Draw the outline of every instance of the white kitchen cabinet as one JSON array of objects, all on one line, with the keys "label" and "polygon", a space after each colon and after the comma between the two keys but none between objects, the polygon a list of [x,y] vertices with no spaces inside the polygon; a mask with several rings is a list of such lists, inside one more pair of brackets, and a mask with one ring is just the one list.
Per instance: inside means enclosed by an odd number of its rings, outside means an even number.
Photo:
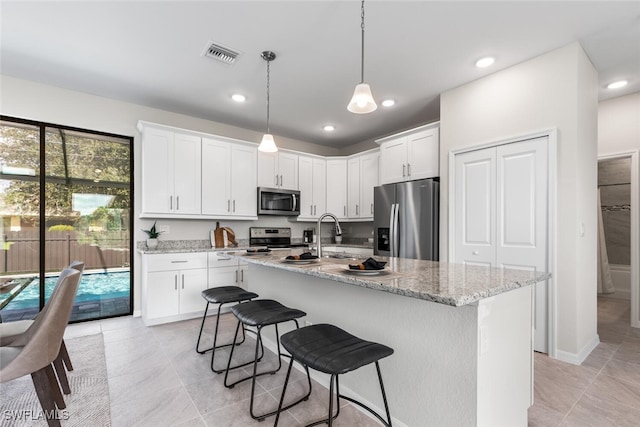
[{"label": "white kitchen cabinet", "polygon": [[226,141],[222,139],[203,138],[202,143],[202,215],[214,215],[219,218],[248,219],[257,219],[257,175],[256,171],[257,161],[257,148],[252,145]]},{"label": "white kitchen cabinet", "polygon": [[208,256],[208,288],[224,286],[238,286],[247,289],[248,285],[248,267],[246,263],[227,257],[224,252],[210,252]]},{"label": "white kitchen cabinet", "polygon": [[177,253],[175,254],[145,254],[142,258],[142,317],[146,325],[151,325],[186,319],[201,315],[205,304],[200,293],[207,287],[207,253]]},{"label": "white kitchen cabinet", "polygon": [[354,156],[348,160],[348,203],[347,214],[350,219],[368,220],[373,218],[373,188],[378,185],[378,174],[379,168],[378,163],[379,155],[377,151]]},{"label": "white kitchen cabinet", "polygon": [[177,217],[201,213],[201,137],[148,126],[141,126],[142,136],[142,211],[141,216],[170,217]]},{"label": "white kitchen cabinet", "polygon": [[258,152],[258,186],[262,187],[288,189],[291,190],[298,190],[298,155],[281,151],[274,153],[270,153]]},{"label": "white kitchen cabinet", "polygon": [[298,162],[299,166],[300,213],[298,220],[316,219],[326,211],[326,160],[313,157],[299,156]]},{"label": "white kitchen cabinet", "polygon": [[432,125],[427,126],[376,141],[380,144],[380,184],[384,184],[428,178],[439,176],[439,128]]},{"label": "white kitchen cabinet", "polygon": [[326,186],[327,194],[326,201],[327,207],[326,211],[334,214],[339,219],[347,219],[347,159],[328,159],[326,163]]}]

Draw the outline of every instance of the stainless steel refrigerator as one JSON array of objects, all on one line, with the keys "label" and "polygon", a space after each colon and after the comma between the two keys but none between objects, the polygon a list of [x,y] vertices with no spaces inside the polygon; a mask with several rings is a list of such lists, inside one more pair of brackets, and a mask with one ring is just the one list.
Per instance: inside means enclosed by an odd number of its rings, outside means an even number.
[{"label": "stainless steel refrigerator", "polygon": [[379,186],[374,188],[374,254],[378,255],[429,260],[439,260],[439,184],[438,179],[427,179]]}]

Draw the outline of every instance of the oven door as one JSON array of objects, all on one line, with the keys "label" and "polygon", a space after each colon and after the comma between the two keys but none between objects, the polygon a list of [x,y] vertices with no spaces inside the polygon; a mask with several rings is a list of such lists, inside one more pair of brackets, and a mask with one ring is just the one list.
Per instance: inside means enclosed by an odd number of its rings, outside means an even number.
[{"label": "oven door", "polygon": [[300,214],[300,206],[299,202],[300,196],[300,192],[295,190],[286,190],[260,187],[258,190],[258,214],[265,215],[285,215],[296,216]]}]

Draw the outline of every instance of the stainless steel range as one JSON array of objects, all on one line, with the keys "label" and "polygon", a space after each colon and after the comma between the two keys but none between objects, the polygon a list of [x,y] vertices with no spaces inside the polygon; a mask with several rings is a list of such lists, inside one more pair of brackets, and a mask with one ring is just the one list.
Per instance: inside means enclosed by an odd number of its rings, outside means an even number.
[{"label": "stainless steel range", "polygon": [[308,246],[301,244],[291,244],[291,229],[283,227],[270,228],[268,227],[250,227],[250,246],[265,246],[269,248],[286,248],[302,246]]}]

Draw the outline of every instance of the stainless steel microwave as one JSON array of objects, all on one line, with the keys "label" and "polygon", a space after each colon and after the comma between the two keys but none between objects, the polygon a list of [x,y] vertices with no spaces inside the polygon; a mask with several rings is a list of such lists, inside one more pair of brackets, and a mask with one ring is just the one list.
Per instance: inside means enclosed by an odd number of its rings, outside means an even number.
[{"label": "stainless steel microwave", "polygon": [[258,198],[257,202],[259,215],[281,215],[298,216],[300,213],[300,192],[296,190],[289,190],[272,188],[258,187]]}]

